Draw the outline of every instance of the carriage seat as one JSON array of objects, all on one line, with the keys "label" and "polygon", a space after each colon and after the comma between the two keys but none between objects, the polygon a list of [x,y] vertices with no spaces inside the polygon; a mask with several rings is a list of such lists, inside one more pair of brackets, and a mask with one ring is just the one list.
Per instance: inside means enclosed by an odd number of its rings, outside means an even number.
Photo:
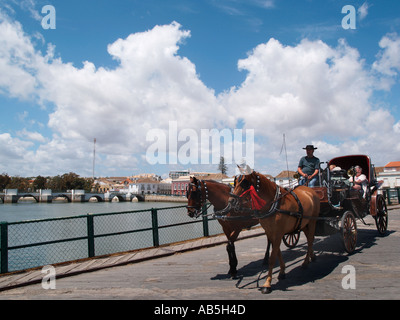
[{"label": "carriage seat", "polygon": [[331,177],[334,178],[345,178],[346,172],[344,169],[339,169],[341,170],[332,170],[330,173]]},{"label": "carriage seat", "polygon": [[331,182],[331,184],[334,189],[339,189],[348,188],[350,185],[346,174],[346,170],[340,169],[342,170],[335,170],[330,172],[331,178],[330,176]]}]

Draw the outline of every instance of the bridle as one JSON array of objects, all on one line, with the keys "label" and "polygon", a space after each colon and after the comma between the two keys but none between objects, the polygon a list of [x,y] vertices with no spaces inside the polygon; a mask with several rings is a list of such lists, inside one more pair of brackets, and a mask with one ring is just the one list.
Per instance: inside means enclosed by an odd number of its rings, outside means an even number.
[{"label": "bridle", "polygon": [[276,184],[276,190],[274,198],[270,204],[270,207],[268,211],[263,210],[268,207],[267,203],[263,208],[259,209],[254,209],[245,205],[251,202],[251,197],[248,196],[250,188],[254,188],[256,194],[258,195],[260,190],[260,176],[256,173],[256,180],[255,185],[247,179],[245,175],[240,175],[235,177],[234,184],[235,189],[237,184],[242,187],[243,191],[241,195],[237,195],[233,193],[230,193],[232,200],[231,198],[230,202],[227,207],[216,213],[219,215],[219,218],[223,217],[232,210],[235,212],[245,212],[250,213],[253,218],[264,218],[271,215],[275,213],[279,210],[279,205],[280,201],[287,193],[282,194],[279,186]]},{"label": "bridle", "polygon": [[258,174],[256,176],[256,185],[254,186],[252,184],[249,180],[247,180],[245,175],[240,175],[235,177],[234,182],[234,190],[236,187],[237,182],[239,184],[238,185],[242,187],[243,191],[241,195],[237,195],[231,192],[230,194],[233,199],[231,200],[232,202],[232,209],[236,212],[240,212],[247,211],[248,207],[242,207],[243,203],[242,199],[247,199],[247,197],[243,197],[249,189],[253,186],[257,194],[259,193],[260,185],[260,178]]},{"label": "bridle", "polygon": [[[264,208],[268,208],[268,204],[259,210],[255,210],[251,208],[241,206],[241,200],[245,194],[247,194],[248,188],[254,187],[251,182],[246,179],[246,177],[239,176],[239,184],[242,188],[247,187],[240,196],[231,194],[235,200],[234,199],[235,204],[234,209],[235,210],[243,212],[250,212],[252,217],[260,219],[266,218],[278,212],[284,214],[296,217],[297,219],[296,230],[299,231],[303,217],[303,208],[301,203],[297,195],[291,190],[286,190],[286,192],[281,193],[281,189],[277,184],[274,198],[269,205],[270,207],[268,211],[264,210]],[[288,195],[288,194],[292,195],[296,201],[298,206],[298,211],[291,211],[283,210],[279,208],[281,199]],[[259,193],[260,179],[258,175],[256,175],[256,185],[255,189],[257,194]],[[235,182],[236,184],[236,177]]]},{"label": "bridle", "polygon": [[[203,207],[206,202],[207,204],[208,198],[208,190],[206,181],[196,179],[196,183],[190,182],[188,187],[186,197],[187,195],[188,201],[189,199],[189,194],[191,199],[194,199],[195,203],[195,205],[191,206],[187,206],[188,209],[194,209],[193,217],[197,218],[205,212],[207,210],[203,210]],[[202,190],[204,190],[204,196],[203,198],[203,194]],[[196,190],[193,190],[194,187],[196,187]]]}]

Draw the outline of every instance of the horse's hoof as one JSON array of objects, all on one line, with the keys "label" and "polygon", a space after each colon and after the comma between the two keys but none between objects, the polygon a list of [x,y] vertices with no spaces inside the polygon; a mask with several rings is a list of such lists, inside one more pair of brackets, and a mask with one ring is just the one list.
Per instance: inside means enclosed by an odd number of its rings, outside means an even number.
[{"label": "horse's hoof", "polygon": [[228,274],[232,279],[236,279],[237,277],[237,271],[229,271]]},{"label": "horse's hoof", "polygon": [[284,273],[282,273],[278,275],[278,279],[281,280],[286,279],[286,274]]},{"label": "horse's hoof", "polygon": [[271,287],[262,287],[261,289],[261,293],[264,294],[270,294],[272,291]]}]

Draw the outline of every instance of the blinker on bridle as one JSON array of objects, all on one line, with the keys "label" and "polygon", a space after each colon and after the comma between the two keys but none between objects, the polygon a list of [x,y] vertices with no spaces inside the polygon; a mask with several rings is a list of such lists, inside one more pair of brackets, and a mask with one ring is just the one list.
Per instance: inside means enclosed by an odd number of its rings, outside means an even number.
[{"label": "blinker on bridle", "polygon": [[[242,205],[241,201],[244,199],[243,196],[252,185],[252,184],[247,178],[246,180],[246,175],[240,175],[237,177],[235,177],[234,184],[234,188],[236,188],[236,185],[237,181],[240,181],[239,184],[242,187],[243,191],[241,195],[237,195],[232,192],[231,191],[230,195],[233,199],[231,201],[232,206],[234,210],[234,211],[238,212],[242,210],[241,204]],[[255,190],[258,195],[260,188],[260,178],[258,174],[256,174],[256,179]],[[227,214],[229,212],[228,207],[229,209],[229,204],[225,209],[221,211],[223,214]]]},{"label": "blinker on bridle", "polygon": [[[246,179],[244,175],[241,175],[237,178],[235,178],[234,186],[236,186],[236,181],[237,179],[240,180],[242,176],[243,178],[239,183],[239,184],[244,190],[245,191],[249,189],[251,185],[251,183],[250,181]],[[260,187],[260,179],[259,175],[256,175],[256,182],[255,189],[258,194]]]},{"label": "blinker on bridle", "polygon": [[[193,206],[187,206],[187,208],[190,208],[195,209],[194,217],[196,218],[200,216],[202,212],[202,209],[203,203],[207,202],[208,198],[208,190],[206,182],[207,181],[197,180],[197,184],[193,183],[189,183],[189,187],[187,191],[187,199],[189,196],[189,189],[194,186],[196,186],[198,190],[194,191],[190,191],[192,196],[194,192],[195,194],[195,205]],[[203,202],[202,198],[202,184],[203,183],[205,195],[204,200]]]}]

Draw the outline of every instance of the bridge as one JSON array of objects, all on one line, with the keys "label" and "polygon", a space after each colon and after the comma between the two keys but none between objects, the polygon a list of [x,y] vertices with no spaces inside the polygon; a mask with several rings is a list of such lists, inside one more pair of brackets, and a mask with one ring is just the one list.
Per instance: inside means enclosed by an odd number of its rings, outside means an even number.
[{"label": "bridge", "polygon": [[91,199],[95,199],[99,202],[111,202],[115,197],[120,201],[131,201],[136,198],[140,201],[145,201],[145,196],[141,194],[125,193],[117,191],[111,191],[104,193],[87,193],[83,190],[72,190],[64,192],[54,192],[50,189],[42,189],[35,192],[20,192],[16,189],[5,189],[4,193],[0,193],[0,203],[18,203],[19,200],[25,198],[33,198],[36,202],[41,203],[52,203],[54,199],[58,199],[63,198],[69,202],[87,202]]},{"label": "bridge", "polygon": [[[181,300],[177,303],[188,308],[189,319],[192,313],[198,317],[200,305],[206,306],[205,300],[214,301],[218,298],[221,302],[210,302],[207,306],[218,306],[223,307],[230,306],[245,305],[247,317],[259,314],[265,309],[265,300],[375,300],[398,299],[400,290],[399,273],[400,258],[398,246],[400,227],[400,207],[391,209],[388,236],[379,236],[373,225],[369,226],[359,224],[357,253],[346,255],[337,236],[323,237],[316,237],[314,247],[317,257],[316,261],[311,263],[307,270],[301,267],[306,251],[306,239],[302,232],[299,243],[295,248],[288,250],[283,244],[281,248],[283,258],[286,264],[286,278],[278,280],[276,265],[272,286],[273,290],[270,295],[262,295],[258,288],[264,283],[266,274],[263,270],[262,263],[266,246],[266,236],[258,229],[243,230],[239,236],[236,252],[239,261],[237,278],[230,278],[226,273],[229,267],[225,251],[226,239],[224,235],[208,237],[162,246],[54,265],[54,278],[48,277],[52,273],[44,273],[44,268],[33,268],[20,273],[9,273],[2,276],[0,284],[1,298],[10,300],[23,299],[72,299],[76,300],[95,299],[122,299],[139,300],[141,311],[154,316],[157,307],[171,308],[177,305],[167,299]],[[55,288],[47,291],[44,286],[53,279]],[[374,219],[370,216],[366,216],[366,223],[374,224]],[[142,301],[156,299],[155,303],[144,303]],[[355,288],[349,287],[352,281],[356,284]],[[163,305],[159,299],[166,299]],[[354,270],[349,272],[349,265]]]}]

